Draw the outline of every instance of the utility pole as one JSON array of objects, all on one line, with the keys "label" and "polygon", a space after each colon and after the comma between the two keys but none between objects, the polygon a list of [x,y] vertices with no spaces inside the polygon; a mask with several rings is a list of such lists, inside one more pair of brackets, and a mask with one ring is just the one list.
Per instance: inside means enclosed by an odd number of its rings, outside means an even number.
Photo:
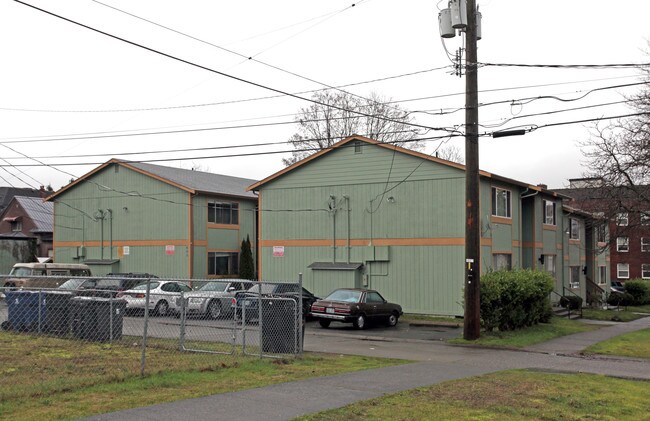
[{"label": "utility pole", "polygon": [[[440,33],[442,38],[453,38],[457,32],[465,34],[466,55],[465,62],[466,91],[465,140],[465,172],[466,176],[465,185],[466,224],[465,233],[465,263],[464,300],[465,304],[464,317],[464,340],[477,340],[480,336],[480,242],[481,228],[479,211],[480,206],[479,150],[478,139],[478,98],[477,59],[477,42],[481,37],[481,14],[477,11],[476,0],[450,0],[448,8],[440,11],[439,16]],[[456,64],[460,67],[460,57]]]},{"label": "utility pole", "polygon": [[464,339],[469,340],[479,339],[480,333],[480,221],[479,206],[480,190],[479,167],[478,120],[478,88],[477,65],[477,35],[476,0],[467,0],[467,26],[465,30],[466,44],[466,104],[465,127],[466,179],[466,230],[465,251],[466,261],[465,294]]}]

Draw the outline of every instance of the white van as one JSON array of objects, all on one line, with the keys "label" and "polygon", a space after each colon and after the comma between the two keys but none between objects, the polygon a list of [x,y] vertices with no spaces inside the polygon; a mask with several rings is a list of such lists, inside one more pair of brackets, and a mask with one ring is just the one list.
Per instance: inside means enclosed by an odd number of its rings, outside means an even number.
[{"label": "white van", "polygon": [[[3,287],[20,289],[27,288],[56,288],[71,277],[78,276],[83,276],[87,277],[92,276],[90,268],[84,264],[41,263],[15,263],[8,277],[4,279]],[[58,278],[45,278],[47,277],[60,277]]]}]

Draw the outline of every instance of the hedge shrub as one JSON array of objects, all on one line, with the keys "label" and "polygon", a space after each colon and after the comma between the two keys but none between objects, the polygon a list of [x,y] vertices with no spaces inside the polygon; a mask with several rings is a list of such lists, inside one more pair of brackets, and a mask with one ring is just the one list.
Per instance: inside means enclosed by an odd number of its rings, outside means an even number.
[{"label": "hedge shrub", "polygon": [[650,282],[646,280],[634,279],[625,282],[625,292],[632,296],[632,301],[630,305],[641,305],[650,304]]},{"label": "hedge shrub", "polygon": [[626,307],[632,305],[634,301],[634,297],[630,294],[625,292],[612,292],[607,299],[607,303],[612,306],[619,306]]},{"label": "hedge shrub", "polygon": [[487,331],[498,329],[502,331],[512,330],[533,325],[542,322],[548,322],[552,314],[549,295],[553,289],[553,279],[547,272],[527,270],[514,270],[510,271],[502,270],[485,274],[481,278],[481,319],[483,328]]},{"label": "hedge shrub", "polygon": [[578,296],[572,296],[574,295],[570,296],[562,296],[559,303],[561,307],[570,309],[571,310],[577,310],[581,308],[582,308],[583,301],[582,297]]}]

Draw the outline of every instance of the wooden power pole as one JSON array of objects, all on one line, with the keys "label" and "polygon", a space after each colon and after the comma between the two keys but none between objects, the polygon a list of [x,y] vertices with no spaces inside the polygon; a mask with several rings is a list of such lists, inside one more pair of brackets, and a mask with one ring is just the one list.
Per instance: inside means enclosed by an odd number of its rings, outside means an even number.
[{"label": "wooden power pole", "polygon": [[477,33],[476,0],[467,0],[467,26],[465,30],[466,44],[466,103],[465,138],[466,160],[466,223],[465,254],[466,258],[465,275],[465,290],[464,339],[469,340],[479,339],[480,333],[480,228],[479,200],[480,194],[478,128],[478,89],[477,66]]}]

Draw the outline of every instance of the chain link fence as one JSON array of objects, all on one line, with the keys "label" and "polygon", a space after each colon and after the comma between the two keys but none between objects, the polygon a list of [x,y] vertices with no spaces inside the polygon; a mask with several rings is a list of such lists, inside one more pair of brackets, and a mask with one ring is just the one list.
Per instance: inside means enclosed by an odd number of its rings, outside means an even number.
[{"label": "chain link fence", "polygon": [[204,280],[172,279],[112,276],[108,277],[21,277],[21,282],[6,276],[0,289],[0,334],[11,340],[11,335],[30,335],[70,341],[110,344],[112,350],[123,351],[139,359],[132,367],[143,375],[165,366],[172,356],[181,356],[186,366],[199,368],[224,362],[228,363],[243,358],[283,358],[300,355],[303,349],[304,321],[310,302],[303,299],[302,281],[275,283],[234,279]]}]

